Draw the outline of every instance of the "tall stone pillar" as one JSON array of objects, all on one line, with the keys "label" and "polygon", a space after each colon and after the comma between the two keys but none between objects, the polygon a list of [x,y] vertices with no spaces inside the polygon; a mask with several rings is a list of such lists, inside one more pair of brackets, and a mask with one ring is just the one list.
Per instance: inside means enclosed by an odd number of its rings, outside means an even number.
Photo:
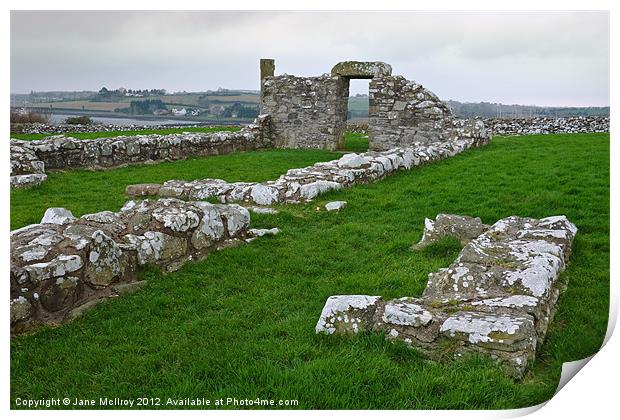
[{"label": "tall stone pillar", "polygon": [[260,59],[260,77],[261,85],[264,78],[270,76],[274,76],[275,68],[275,60],[273,59]]},{"label": "tall stone pillar", "polygon": [[260,58],[260,100],[259,111],[262,115],[264,112],[264,97],[265,93],[263,84],[266,77],[273,77],[275,72],[275,59],[270,59]]}]

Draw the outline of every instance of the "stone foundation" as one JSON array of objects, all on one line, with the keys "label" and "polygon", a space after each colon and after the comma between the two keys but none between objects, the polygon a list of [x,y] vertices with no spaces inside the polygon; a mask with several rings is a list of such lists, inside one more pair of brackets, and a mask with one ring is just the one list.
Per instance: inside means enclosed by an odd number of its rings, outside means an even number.
[{"label": "stone foundation", "polygon": [[513,216],[500,220],[492,226],[486,226],[476,219],[461,216],[439,215],[435,221],[427,219],[420,247],[446,236],[454,236],[467,243],[453,264],[430,275],[422,298],[406,297],[385,301],[380,296],[350,295],[329,297],[316,326],[316,333],[343,334],[371,331],[382,331],[391,339],[403,341],[435,359],[441,360],[447,357],[461,357],[468,353],[486,354],[501,364],[508,374],[516,378],[521,378],[544,341],[562,286],[557,280],[568,260],[577,228],[563,216],[554,216],[538,220]]},{"label": "stone foundation", "polygon": [[171,180],[161,185],[155,184],[140,184],[127,186],[126,194],[137,197],[149,195],[158,195],[162,197],[171,197],[187,200],[206,200],[215,198],[223,203],[236,202],[246,202],[262,205],[270,205],[276,203],[295,203],[312,200],[322,193],[380,180],[394,172],[411,168],[455,155],[470,148],[477,147],[488,144],[489,139],[485,137],[475,137],[472,133],[463,131],[456,140],[428,145],[418,144],[411,148],[394,149],[384,152],[369,152],[361,154],[347,154],[337,160],[321,162],[309,167],[290,170],[275,181],[269,181],[261,183],[247,182],[230,183],[219,179],[208,179],[191,181]]},{"label": "stone foundation", "polygon": [[160,135],[155,134],[79,140],[71,137],[53,136],[41,140],[27,141],[11,139],[11,187],[24,187],[37,185],[46,179],[44,169],[51,169],[96,168],[94,169],[121,167],[131,164],[136,164],[184,159],[191,156],[208,156],[226,154],[231,152],[256,150],[273,147],[271,140],[269,116],[258,116],[254,123],[237,132],[216,132],[212,133],[190,132],[176,134]]},{"label": "stone foundation", "polygon": [[130,201],[118,212],[105,211],[76,218],[67,210],[59,208],[48,209],[40,224],[32,225],[11,232],[10,311],[11,333],[19,333],[41,324],[56,325],[80,315],[86,309],[107,298],[117,296],[143,283],[135,284],[137,267],[148,265],[158,266],[166,271],[176,270],[187,261],[205,257],[208,253],[252,236],[247,230],[250,220],[249,211],[237,205],[216,205],[204,202],[188,202],[172,199],[163,199],[154,201]]}]

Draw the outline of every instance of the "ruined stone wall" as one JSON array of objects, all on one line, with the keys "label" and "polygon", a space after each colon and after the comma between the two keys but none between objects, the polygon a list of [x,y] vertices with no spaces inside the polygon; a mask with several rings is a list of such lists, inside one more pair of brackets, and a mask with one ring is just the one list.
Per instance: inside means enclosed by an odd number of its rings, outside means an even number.
[{"label": "ruined stone wall", "polygon": [[368,152],[360,154],[351,153],[343,156],[339,159],[327,162],[320,162],[308,167],[290,170],[276,180],[263,182],[240,182],[232,183],[219,179],[202,179],[191,181],[171,180],[161,184],[139,184],[127,186],[126,195],[137,197],[149,195],[158,195],[162,197],[172,197],[187,200],[201,200],[216,199],[223,203],[230,202],[249,202],[261,205],[269,205],[277,203],[294,203],[311,200],[323,193],[379,180],[399,170],[406,170],[452,156],[471,148],[479,147],[488,144],[490,138],[477,136],[478,131],[465,128],[459,130],[459,135],[457,139],[447,142],[424,145],[417,144],[412,147],[394,149],[382,152]]},{"label": "ruined stone wall", "polygon": [[373,330],[384,332],[389,339],[404,341],[434,359],[443,359],[447,356],[457,358],[469,353],[485,354],[498,361],[508,374],[520,379],[543,343],[563,285],[558,280],[568,261],[577,229],[565,216],[554,216],[541,219],[524,218],[513,216],[498,221],[492,226],[482,224],[480,219],[451,215],[438,215],[435,221],[426,219],[423,239],[416,250],[445,236],[457,237],[466,245],[452,265],[429,275],[426,289],[421,298],[405,297],[385,301],[379,296],[357,295],[336,295],[328,298],[316,326],[316,333],[347,334]]},{"label": "ruined stone wall", "polygon": [[[539,134],[584,133],[609,132],[610,126],[610,117],[564,117],[560,118],[550,117],[535,117],[533,118],[482,118],[484,126],[489,133],[500,135],[528,135]],[[347,132],[351,132],[363,134],[368,134],[369,128],[367,121],[347,121]],[[460,125],[469,120],[458,118],[453,124]]]},{"label": "ruined stone wall", "polygon": [[269,117],[262,115],[251,124],[236,132],[191,132],[163,135],[156,134],[124,136],[83,140],[61,136],[53,136],[41,140],[27,141],[11,139],[11,185],[15,187],[32,186],[46,180],[44,169],[99,168],[109,168],[148,162],[184,159],[191,156],[208,156],[273,147],[271,138]]},{"label": "ruined stone wall", "polygon": [[335,150],[343,140],[343,136],[346,126],[349,85],[348,79],[338,76],[331,76],[326,74],[318,77],[300,77],[284,75],[266,77],[262,80],[261,89],[261,114],[270,114],[272,125],[272,135],[275,146],[285,148],[306,148]]},{"label": "ruined stone wall", "polygon": [[176,270],[186,261],[201,258],[217,248],[229,245],[247,236],[250,217],[247,210],[237,205],[216,205],[205,202],[188,202],[172,199],[163,199],[154,201],[129,202],[118,212],[105,211],[76,218],[66,209],[56,208],[48,209],[40,224],[32,225],[11,232],[10,316],[12,333],[18,333],[40,324],[55,325],[72,319],[102,300],[120,295],[142,285],[136,282],[136,272],[139,266],[154,265],[168,271]]},{"label": "ruined stone wall", "polygon": [[561,118],[541,117],[533,118],[502,118],[484,119],[485,126],[496,135],[520,135],[543,134],[566,133],[580,133],[609,132],[610,128],[610,117],[565,117]]},{"label": "ruined stone wall", "polygon": [[450,138],[453,125],[453,116],[449,108],[434,94],[416,82],[410,81],[401,76],[382,76],[371,79],[369,86],[369,149],[374,150],[385,150],[395,147],[405,147],[416,142],[426,144],[445,141]]}]

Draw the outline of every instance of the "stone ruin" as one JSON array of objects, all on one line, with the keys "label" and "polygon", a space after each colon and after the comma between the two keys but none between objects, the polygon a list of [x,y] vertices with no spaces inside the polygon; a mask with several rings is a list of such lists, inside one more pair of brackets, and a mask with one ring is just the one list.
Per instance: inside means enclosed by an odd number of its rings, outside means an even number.
[{"label": "stone ruin", "polygon": [[10,316],[12,333],[22,332],[41,324],[56,325],[73,319],[103,300],[133,291],[145,283],[136,281],[137,267],[148,265],[158,266],[166,271],[176,270],[187,261],[202,258],[215,249],[233,245],[241,240],[253,236],[248,230],[250,216],[246,209],[237,205],[216,205],[205,202],[188,202],[172,199],[130,201],[118,212],[105,211],[76,218],[67,209],[49,208],[40,223],[11,231],[11,291]]},{"label": "stone ruin", "polygon": [[399,170],[408,170],[415,167],[453,156],[466,150],[486,145],[490,140],[486,137],[472,136],[471,132],[466,132],[457,140],[405,148],[397,148],[381,152],[352,153],[343,155],[340,159],[324,162],[320,162],[305,168],[292,169],[275,180],[260,183],[254,182],[240,182],[232,183],[219,179],[202,179],[191,181],[171,180],[161,184],[139,184],[131,185],[126,188],[126,195],[136,197],[155,195],[186,200],[204,200],[215,199],[222,203],[244,202],[260,205],[271,205],[279,203],[293,204],[312,200],[319,195],[332,190],[338,190],[356,185],[377,181]]},{"label": "stone ruin", "polygon": [[316,326],[316,333],[337,334],[353,334],[365,331],[377,331],[385,333],[389,339],[403,341],[431,358],[461,357],[468,353],[483,353],[498,361],[508,374],[520,379],[545,339],[548,327],[554,315],[558,298],[564,286],[558,279],[569,258],[577,228],[564,216],[535,219],[512,216],[498,221],[492,226],[485,225],[477,218],[440,214],[433,220],[426,219],[423,238],[413,249],[419,249],[446,236],[455,237],[465,244],[457,259],[449,266],[429,275],[426,288],[421,298],[405,297],[385,301],[381,296],[355,295],[337,295],[328,298]]},{"label": "stone ruin", "polygon": [[[128,201],[119,212],[104,211],[75,218],[67,209],[48,209],[40,223],[11,231],[11,333],[20,333],[41,324],[55,325],[72,320],[101,301],[136,290],[144,284],[135,277],[139,266],[154,265],[168,271],[179,269],[186,261],[199,259],[220,248],[248,242],[267,234],[278,234],[278,229],[249,229],[250,213],[237,202],[262,206],[309,201],[323,193],[383,179],[390,174],[442,159],[489,143],[490,135],[481,120],[458,121],[434,94],[416,83],[391,74],[391,66],[378,62],[341,62],[328,74],[316,77],[274,76],[274,60],[261,60],[261,114],[254,123],[237,132],[201,133],[115,137],[106,139],[82,140],[58,136],[30,142],[11,140],[11,186],[34,186],[46,180],[45,169],[100,168],[276,147],[336,149],[342,146],[346,124],[349,81],[353,78],[370,78],[369,153],[349,153],[336,160],[291,170],[274,181],[234,183],[213,179],[130,185],[125,192],[132,197],[160,196],[156,199]],[[474,352],[488,354],[500,362],[512,376],[521,377],[544,338],[562,286],[557,280],[568,259],[577,228],[563,216],[540,219],[509,217],[487,227],[477,219],[439,214],[435,221],[426,219],[423,240],[413,248],[418,249],[445,236],[456,236],[465,246],[452,266],[431,275],[422,298],[408,297],[385,301],[379,296],[333,296],[328,299],[315,330],[331,334],[383,331],[391,338],[405,341],[433,358]],[[326,208],[329,212],[344,209],[346,202],[332,202]],[[276,210],[258,206],[253,212],[272,212]],[[214,198],[223,204],[208,203]]]},{"label": "stone ruin", "polygon": [[242,151],[258,150],[273,147],[269,130],[269,116],[259,116],[253,123],[236,132],[225,131],[219,132],[187,132],[163,135],[155,134],[122,136],[92,139],[78,139],[61,135],[30,141],[11,139],[11,186],[17,188],[37,186],[47,179],[46,169],[56,170],[84,168],[103,169],[121,167],[127,165],[184,159],[191,156],[210,156]]},{"label": "stone ruin", "polygon": [[344,133],[346,129],[350,79],[369,79],[369,151],[385,151],[396,148],[414,148],[421,145],[440,145],[465,138],[491,138],[480,119],[464,122],[454,118],[448,107],[431,92],[420,85],[401,76],[392,76],[391,66],[385,63],[348,61],[336,64],[330,74],[313,77],[299,77],[286,75],[274,76],[275,64],[273,60],[261,59],[260,64],[261,76],[260,115],[255,121],[238,132],[193,133],[137,135],[81,140],[60,135],[33,141],[11,140],[11,186],[17,188],[37,186],[47,179],[46,170],[60,170],[72,168],[105,169],[135,164],[182,159],[192,156],[210,156],[234,152],[274,148],[316,148],[334,150],[344,147]]},{"label": "stone ruin", "polygon": [[[320,194],[382,179],[393,173],[436,161],[488,143],[488,138],[464,137],[456,141],[413,148],[345,155],[340,159],[316,164],[307,168],[291,169],[277,180],[263,183],[228,183],[222,180],[170,181],[163,184],[140,184],[127,186],[126,194],[142,200],[130,201],[118,212],[105,211],[76,218],[66,209],[48,209],[40,224],[32,225],[11,232],[11,332],[18,333],[41,324],[54,325],[69,321],[103,300],[134,290],[144,284],[136,281],[135,274],[138,267],[151,264],[170,271],[180,268],[186,261],[200,259],[219,248],[250,241],[266,234],[278,234],[278,229],[249,229],[250,212],[236,203],[249,203],[264,206],[279,203],[293,203],[312,200]],[[255,213],[276,211],[267,207],[253,207]],[[212,204],[206,201],[213,198],[227,204]],[[159,195],[157,201],[143,198]]]},{"label": "stone ruin", "polygon": [[[332,68],[331,73],[313,77],[302,77],[287,75],[274,76],[274,60],[261,60],[261,113],[271,115],[271,134],[276,147],[301,148],[314,148],[334,150],[342,148],[347,124],[347,111],[350,79],[369,79],[369,151],[383,151],[398,147],[409,147],[415,144],[429,144],[445,142],[460,137],[463,129],[450,110],[436,95],[416,82],[410,81],[401,76],[392,76],[392,67],[386,63],[349,61],[338,63]],[[477,131],[476,135],[487,136],[483,123],[469,126]]]}]

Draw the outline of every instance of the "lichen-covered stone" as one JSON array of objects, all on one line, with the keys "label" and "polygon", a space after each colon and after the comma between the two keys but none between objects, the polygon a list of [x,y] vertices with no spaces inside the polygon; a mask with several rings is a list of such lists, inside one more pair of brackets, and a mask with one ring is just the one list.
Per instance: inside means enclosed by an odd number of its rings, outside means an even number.
[{"label": "lichen-covered stone", "polygon": [[40,224],[54,224],[63,225],[75,220],[77,220],[70,211],[64,208],[48,208],[45,212]]},{"label": "lichen-covered stone", "polygon": [[423,307],[417,304],[399,300],[386,303],[382,317],[383,322],[393,324],[417,327],[428,325],[433,319],[433,315]]},{"label": "lichen-covered stone", "polygon": [[334,333],[357,333],[361,331],[367,331],[371,329],[373,325],[373,317],[378,304],[381,300],[380,296],[357,295],[342,295],[340,296],[330,296],[327,300],[315,329],[317,333],[336,334]]},{"label": "lichen-covered stone", "polygon": [[332,68],[331,73],[333,75],[342,76],[350,78],[362,79],[366,79],[381,76],[390,76],[392,72],[392,68],[389,64],[382,62],[371,62],[349,61],[344,61],[337,64]]},{"label": "lichen-covered stone", "polygon": [[[132,164],[166,160],[184,159],[190,156],[203,156],[218,155],[234,151],[253,150],[273,147],[270,124],[270,116],[260,115],[254,122],[236,132],[188,132],[168,134],[132,135],[92,139],[78,139],[61,136],[52,136],[40,140],[26,141],[11,139],[11,186],[18,188],[37,186],[48,178],[43,169],[93,168],[117,167]],[[153,195],[159,192],[159,187],[154,184],[143,184],[139,186],[131,186],[126,190],[127,195],[138,196]]]},{"label": "lichen-covered stone", "polygon": [[111,283],[120,276],[123,270],[122,263],[122,252],[119,246],[108,236],[102,230],[98,230],[91,235],[91,244],[87,262],[84,271],[84,281],[95,287],[105,287]]},{"label": "lichen-covered stone", "polygon": [[193,204],[201,208],[203,212],[203,216],[197,228],[192,235],[191,242],[194,247],[199,250],[205,249],[224,236],[225,231],[223,222],[220,213],[214,205],[204,202],[194,202]]},{"label": "lichen-covered stone", "polygon": [[125,190],[125,195],[133,197],[150,196],[157,195],[161,186],[160,184],[148,183],[144,184],[138,184],[128,185]]},{"label": "lichen-covered stone", "polygon": [[[555,216],[542,219],[521,218],[514,216],[499,220],[492,226],[483,225],[479,219],[450,215],[438,215],[435,221],[426,220],[424,246],[446,235],[469,240],[453,264],[429,275],[427,286],[421,298],[399,298],[383,304],[379,297],[372,297],[379,303],[372,309],[373,319],[365,328],[383,331],[391,339],[403,341],[433,358],[444,359],[447,350],[457,358],[468,352],[485,353],[500,363],[506,373],[516,378],[521,378],[529,362],[535,358],[536,349],[542,345],[560,293],[558,279],[570,254],[577,228],[563,216]],[[333,333],[349,332],[346,328],[337,327],[328,322],[334,317],[321,315],[319,322],[321,329]],[[335,303],[327,301],[324,313],[331,314]],[[338,296],[335,302],[347,302],[347,296]],[[355,301],[358,297],[354,295],[350,297]]]},{"label": "lichen-covered stone", "polygon": [[11,300],[10,305],[10,319],[11,325],[21,321],[25,321],[29,319],[31,315],[32,311],[32,305],[24,296],[20,296]]},{"label": "lichen-covered stone", "polygon": [[63,276],[67,274],[72,273],[82,268],[83,264],[82,258],[78,255],[60,255],[48,262],[44,262],[28,265],[23,267],[28,274],[29,278],[32,283],[39,283],[49,279]]},{"label": "lichen-covered stone", "polygon": [[222,203],[247,202],[264,205],[268,203],[295,203],[312,200],[319,195],[329,191],[380,180],[387,175],[400,170],[407,170],[413,167],[451,156],[473,147],[477,147],[487,143],[473,138],[467,138],[438,143],[431,146],[417,145],[415,147],[391,149],[383,152],[369,152],[361,154],[347,154],[340,159],[326,162],[319,162],[309,167],[290,169],[276,180],[259,183],[229,183],[220,179],[201,179],[193,181],[174,180],[166,181],[159,190],[159,197],[172,197],[189,201],[216,199]]},{"label": "lichen-covered stone", "polygon": [[16,334],[41,323],[55,325],[74,318],[99,301],[125,293],[137,286],[136,273],[139,266],[151,264],[169,271],[177,270],[186,261],[206,256],[210,250],[226,246],[246,237],[250,220],[248,210],[238,205],[215,205],[204,202],[188,202],[170,198],[158,200],[129,201],[119,212],[104,211],[85,215],[77,219],[71,216],[70,212],[56,209],[47,212],[47,223],[27,226],[11,232],[11,331]]},{"label": "lichen-covered stone", "polygon": [[425,219],[423,236],[419,243],[413,246],[414,249],[419,249],[444,237],[453,237],[458,239],[464,244],[477,237],[489,229],[489,226],[481,222],[480,218],[475,218],[467,216],[463,216],[446,214],[438,214],[434,220],[429,219]]},{"label": "lichen-covered stone", "polygon": [[498,315],[473,312],[458,312],[445,320],[440,329],[441,334],[446,338],[463,341],[468,345],[474,345],[491,349],[512,352],[527,349],[535,350],[536,342],[533,317],[527,315],[519,316],[513,316],[505,314]]}]

